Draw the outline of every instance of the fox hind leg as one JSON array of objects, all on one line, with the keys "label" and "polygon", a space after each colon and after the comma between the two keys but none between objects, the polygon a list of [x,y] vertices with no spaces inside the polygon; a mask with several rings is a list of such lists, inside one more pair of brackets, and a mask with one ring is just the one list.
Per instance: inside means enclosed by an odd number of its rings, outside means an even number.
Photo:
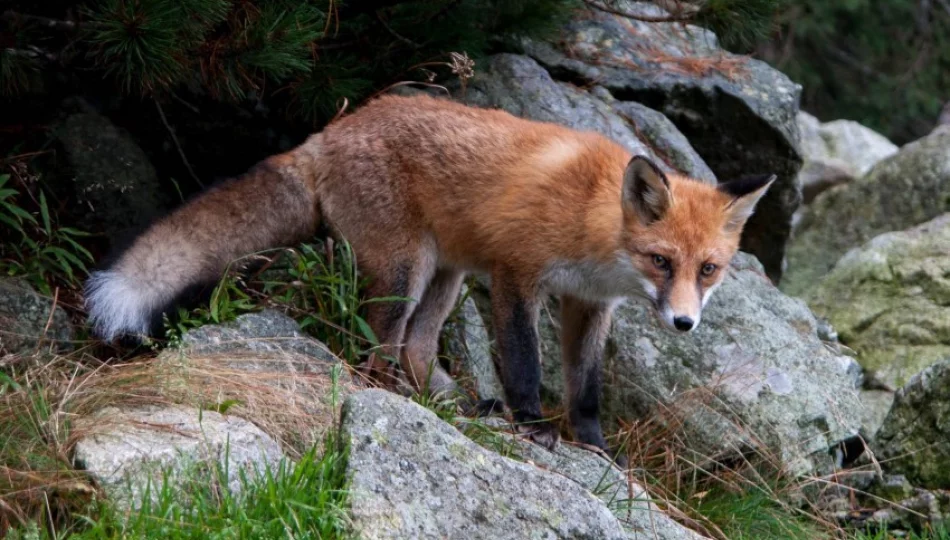
[{"label": "fox hind leg", "polygon": [[366,320],[379,342],[379,347],[369,358],[367,366],[372,376],[384,383],[394,384],[396,380],[389,375],[387,359],[396,359],[400,358],[408,322],[424,294],[435,269],[431,257],[425,257],[426,253],[421,251],[408,256],[394,256],[393,252],[379,251],[388,255],[385,259],[366,259],[359,261],[360,267],[372,279],[366,291],[367,298],[399,297],[398,299],[368,303],[366,313]]},{"label": "fox hind leg", "polygon": [[465,416],[483,416],[499,412],[503,409],[503,405],[499,400],[490,399],[475,401],[461,391],[457,383],[442,369],[437,360],[439,337],[446,320],[458,299],[465,274],[461,271],[446,268],[438,270],[426,290],[420,303],[414,311],[406,333],[406,343],[401,360],[403,369],[417,389],[426,389],[434,395],[440,393],[457,398]]},{"label": "fox hind leg", "polygon": [[400,357],[403,370],[410,381],[419,390],[426,389],[433,394],[456,391],[457,386],[449,374],[442,369],[437,360],[438,343],[440,332],[458,297],[464,277],[464,273],[456,270],[448,269],[438,269],[425,291],[420,302],[414,310],[407,329],[405,346]]}]

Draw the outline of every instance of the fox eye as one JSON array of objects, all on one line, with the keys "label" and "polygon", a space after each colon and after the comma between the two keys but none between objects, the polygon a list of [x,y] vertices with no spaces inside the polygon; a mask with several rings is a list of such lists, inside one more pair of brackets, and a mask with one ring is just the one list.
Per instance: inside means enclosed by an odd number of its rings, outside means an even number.
[{"label": "fox eye", "polygon": [[707,277],[713,274],[717,268],[713,263],[707,263],[702,266],[701,271],[702,275]]},{"label": "fox eye", "polygon": [[653,262],[657,268],[664,270],[669,270],[669,261],[664,257],[655,253],[652,257],[653,258]]}]

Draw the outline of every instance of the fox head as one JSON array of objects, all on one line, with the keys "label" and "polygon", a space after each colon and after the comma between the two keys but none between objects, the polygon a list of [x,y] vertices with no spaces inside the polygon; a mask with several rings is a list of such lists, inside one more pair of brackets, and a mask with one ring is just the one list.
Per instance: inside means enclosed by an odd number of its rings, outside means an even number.
[{"label": "fox head", "polygon": [[624,173],[622,196],[625,238],[624,247],[644,292],[651,299],[661,321],[668,327],[687,333],[698,326],[703,308],[724,277],[726,269],[738,248],[743,227],[753,212],[757,203],[775,180],[775,175],[752,176],[729,182],[713,185],[674,175],[667,176],[648,159],[638,156],[631,159]]}]

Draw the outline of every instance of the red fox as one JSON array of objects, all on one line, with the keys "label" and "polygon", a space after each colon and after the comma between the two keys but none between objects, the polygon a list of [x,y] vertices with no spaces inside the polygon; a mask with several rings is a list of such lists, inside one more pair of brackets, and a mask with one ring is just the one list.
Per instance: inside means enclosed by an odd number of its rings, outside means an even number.
[{"label": "red fox", "polygon": [[291,151],[266,159],[241,176],[205,191],[147,229],[107,268],[92,273],[85,287],[86,306],[93,331],[103,339],[148,335],[186,289],[219,279],[229,262],[246,254],[307,240],[321,224],[351,244],[361,272],[370,278],[366,295],[409,297],[412,301],[369,304],[366,320],[383,345],[381,353],[399,358],[402,369],[418,390],[455,391],[455,382],[435,362],[439,332],[458,297],[465,274],[479,271],[490,276],[492,314],[506,403],[519,429],[551,449],[560,441],[557,428],[543,420],[539,392],[541,371],[537,328],[539,304],[546,294],[561,295],[562,349],[570,425],[576,440],[607,450],[598,415],[601,381],[600,366],[613,308],[626,297],[640,297],[652,304],[661,323],[677,331],[690,332],[700,323],[701,312],[738,247],[742,228],[776,176],[753,176],[714,185],[661,171],[655,164],[596,133],[576,131],[560,125],[525,120],[500,110],[474,108],[439,98],[383,96],[338,119]]}]

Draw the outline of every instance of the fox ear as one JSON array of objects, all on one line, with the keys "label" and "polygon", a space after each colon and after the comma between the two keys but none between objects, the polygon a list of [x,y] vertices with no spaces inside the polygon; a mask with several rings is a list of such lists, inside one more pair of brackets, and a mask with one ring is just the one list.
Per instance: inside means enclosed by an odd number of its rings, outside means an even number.
[{"label": "fox ear", "polygon": [[672,203],[672,196],[666,176],[651,160],[642,156],[635,156],[629,162],[624,173],[622,197],[624,212],[636,216],[645,226],[663,217]]},{"label": "fox ear", "polygon": [[728,231],[733,232],[742,229],[748,219],[753,213],[758,202],[776,179],[776,175],[759,175],[747,176],[731,181],[719,184],[717,189],[733,198],[726,207],[727,218],[726,227]]}]

